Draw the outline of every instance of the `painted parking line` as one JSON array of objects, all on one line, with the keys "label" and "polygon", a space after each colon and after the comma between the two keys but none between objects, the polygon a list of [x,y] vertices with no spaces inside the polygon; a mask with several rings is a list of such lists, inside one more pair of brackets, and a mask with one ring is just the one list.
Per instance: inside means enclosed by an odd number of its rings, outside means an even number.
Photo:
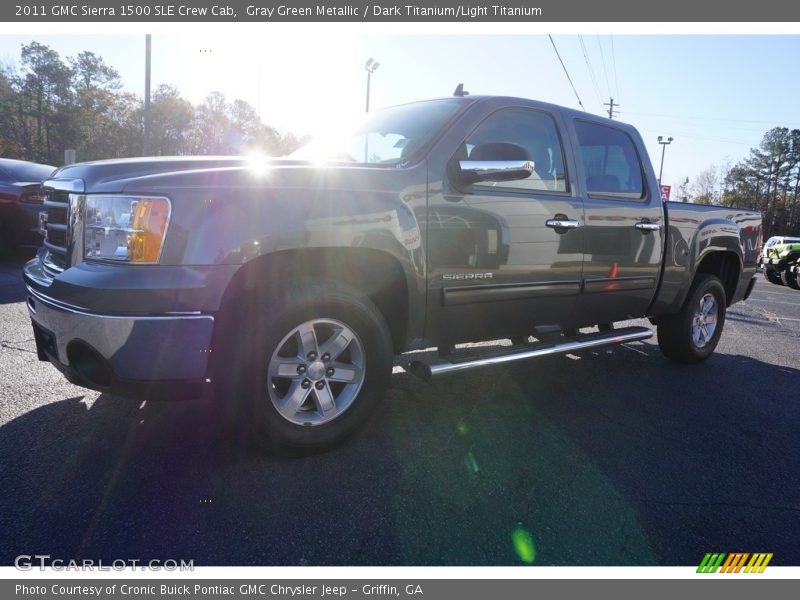
[{"label": "painted parking line", "polygon": [[782,292],[770,291],[759,290],[753,292],[754,295],[759,294],[768,294],[782,296],[788,296],[798,292],[794,290],[787,290]]},{"label": "painted parking line", "polygon": [[796,306],[800,305],[800,302],[783,302],[775,300],[765,299],[761,300],[759,299],[755,299],[751,297],[745,302],[749,303],[752,302],[756,302],[770,304],[779,304],[792,306]]}]

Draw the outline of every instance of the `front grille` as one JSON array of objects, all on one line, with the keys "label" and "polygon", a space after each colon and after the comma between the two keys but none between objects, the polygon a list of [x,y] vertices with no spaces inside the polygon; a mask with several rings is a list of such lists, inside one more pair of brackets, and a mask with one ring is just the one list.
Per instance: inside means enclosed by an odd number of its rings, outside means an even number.
[{"label": "front grille", "polygon": [[69,245],[69,194],[63,191],[55,190],[49,190],[45,200],[44,205],[47,210],[47,223],[44,244],[48,251],[44,263],[45,267],[52,271],[61,272],[68,266],[67,250]]}]

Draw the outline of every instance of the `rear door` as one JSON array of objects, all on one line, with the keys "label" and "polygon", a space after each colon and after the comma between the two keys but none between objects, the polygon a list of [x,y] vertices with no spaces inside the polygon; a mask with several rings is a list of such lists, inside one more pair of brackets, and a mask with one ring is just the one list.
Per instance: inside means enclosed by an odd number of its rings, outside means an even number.
[{"label": "rear door", "polygon": [[654,297],[658,284],[663,254],[665,232],[662,201],[651,169],[646,169],[643,146],[633,139],[639,135],[626,126],[616,126],[608,121],[598,122],[576,118],[574,122],[574,144],[579,164],[579,182],[585,213],[585,247],[582,288],[578,309],[586,325],[610,322],[644,316]]}]

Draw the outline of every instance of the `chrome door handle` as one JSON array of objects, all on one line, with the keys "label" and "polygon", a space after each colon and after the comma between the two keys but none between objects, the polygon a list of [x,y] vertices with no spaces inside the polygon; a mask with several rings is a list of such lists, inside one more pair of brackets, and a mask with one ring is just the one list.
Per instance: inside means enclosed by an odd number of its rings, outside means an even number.
[{"label": "chrome door handle", "polygon": [[635,228],[643,232],[643,233],[647,233],[651,231],[657,231],[661,229],[661,225],[660,224],[643,221],[644,222],[639,222],[634,225]]},{"label": "chrome door handle", "polygon": [[545,225],[550,228],[559,229],[575,229],[580,227],[581,223],[578,220],[562,219],[555,218],[546,220]]}]

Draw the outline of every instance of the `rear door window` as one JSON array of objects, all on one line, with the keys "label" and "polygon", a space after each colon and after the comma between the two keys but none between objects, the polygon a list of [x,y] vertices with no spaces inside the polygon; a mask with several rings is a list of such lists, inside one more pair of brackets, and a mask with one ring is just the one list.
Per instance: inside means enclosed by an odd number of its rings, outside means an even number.
[{"label": "rear door window", "polygon": [[624,199],[637,200],[645,197],[645,190],[642,165],[634,144],[630,137],[624,132],[613,127],[582,121],[575,121],[575,127],[578,139],[578,145],[585,172],[585,186],[589,196],[610,196]]}]

